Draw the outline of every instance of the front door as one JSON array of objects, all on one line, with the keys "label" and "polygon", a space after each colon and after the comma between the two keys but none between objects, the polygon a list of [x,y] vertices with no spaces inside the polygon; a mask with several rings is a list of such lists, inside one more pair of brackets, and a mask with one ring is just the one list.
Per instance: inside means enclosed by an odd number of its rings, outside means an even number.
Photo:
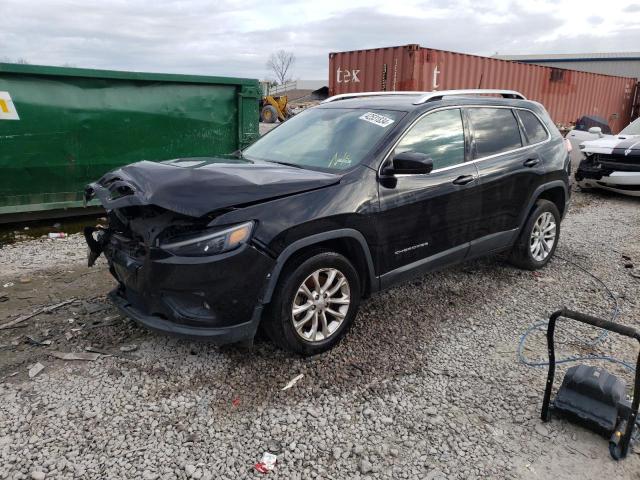
[{"label": "front door", "polygon": [[390,181],[381,178],[379,185],[380,212],[377,224],[379,241],[378,262],[383,287],[387,285],[441,265],[461,260],[465,257],[469,239],[469,225],[478,213],[476,195],[478,176],[475,164],[466,162],[470,151],[461,111],[458,107],[428,113],[409,128],[387,160],[391,161],[395,154],[406,151],[414,151],[429,155],[433,161],[433,171],[428,174],[397,175]]}]

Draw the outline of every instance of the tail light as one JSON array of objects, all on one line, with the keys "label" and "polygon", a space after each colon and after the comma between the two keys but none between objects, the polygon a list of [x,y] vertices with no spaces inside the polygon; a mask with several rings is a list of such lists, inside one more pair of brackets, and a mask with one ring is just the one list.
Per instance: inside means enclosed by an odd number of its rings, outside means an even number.
[{"label": "tail light", "polygon": [[565,138],[564,140],[565,146],[567,150],[568,153],[570,153],[573,149],[572,145],[569,139]]}]

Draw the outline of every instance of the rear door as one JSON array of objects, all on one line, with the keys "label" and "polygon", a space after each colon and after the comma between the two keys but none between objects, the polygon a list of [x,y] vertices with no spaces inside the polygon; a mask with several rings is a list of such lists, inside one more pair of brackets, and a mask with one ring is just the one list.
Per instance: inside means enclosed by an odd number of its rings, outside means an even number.
[{"label": "rear door", "polygon": [[476,215],[478,176],[475,165],[468,161],[470,153],[469,138],[463,123],[461,108],[451,108],[428,113],[411,126],[395,147],[387,161],[395,154],[406,151],[425,153],[432,158],[434,165],[433,171],[428,174],[397,175],[390,181],[381,179],[379,186],[380,214],[377,225],[380,242],[378,263],[383,287],[433,267],[463,259],[466,254],[469,238],[469,224]]},{"label": "rear door", "polygon": [[543,174],[543,161],[534,145],[548,140],[549,135],[535,114],[528,110],[522,110],[523,116],[531,130],[531,140],[528,139],[520,122],[520,110],[501,107],[465,107],[465,115],[469,122],[472,140],[472,155],[479,172],[480,208],[479,215],[470,226],[472,243],[468,256],[474,256],[503,248],[511,244],[515,237],[522,211],[527,207],[530,198],[539,182],[538,177]]}]

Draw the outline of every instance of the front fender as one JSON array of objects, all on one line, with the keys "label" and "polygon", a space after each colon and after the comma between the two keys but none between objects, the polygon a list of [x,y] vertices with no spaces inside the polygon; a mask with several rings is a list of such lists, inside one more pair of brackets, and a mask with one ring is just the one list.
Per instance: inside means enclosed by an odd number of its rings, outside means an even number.
[{"label": "front fender", "polygon": [[262,303],[266,304],[270,302],[274,291],[283,268],[289,258],[297,252],[306,247],[321,243],[325,241],[343,238],[347,238],[356,240],[362,249],[362,252],[365,259],[371,288],[371,292],[378,291],[380,287],[379,279],[376,276],[372,256],[368,245],[363,234],[354,229],[344,228],[316,234],[297,240],[285,248],[276,259],[276,263],[272,271],[268,276],[262,300]]}]

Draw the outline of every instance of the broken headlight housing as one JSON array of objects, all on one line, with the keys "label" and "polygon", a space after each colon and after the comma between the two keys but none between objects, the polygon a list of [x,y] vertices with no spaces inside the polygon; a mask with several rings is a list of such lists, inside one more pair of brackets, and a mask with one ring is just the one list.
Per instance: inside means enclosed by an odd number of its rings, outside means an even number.
[{"label": "broken headlight housing", "polygon": [[159,246],[164,250],[175,255],[193,257],[214,255],[226,252],[232,250],[249,241],[254,227],[254,222],[250,221],[242,224],[236,225],[226,229],[208,233],[202,232],[183,239],[162,244]]}]

